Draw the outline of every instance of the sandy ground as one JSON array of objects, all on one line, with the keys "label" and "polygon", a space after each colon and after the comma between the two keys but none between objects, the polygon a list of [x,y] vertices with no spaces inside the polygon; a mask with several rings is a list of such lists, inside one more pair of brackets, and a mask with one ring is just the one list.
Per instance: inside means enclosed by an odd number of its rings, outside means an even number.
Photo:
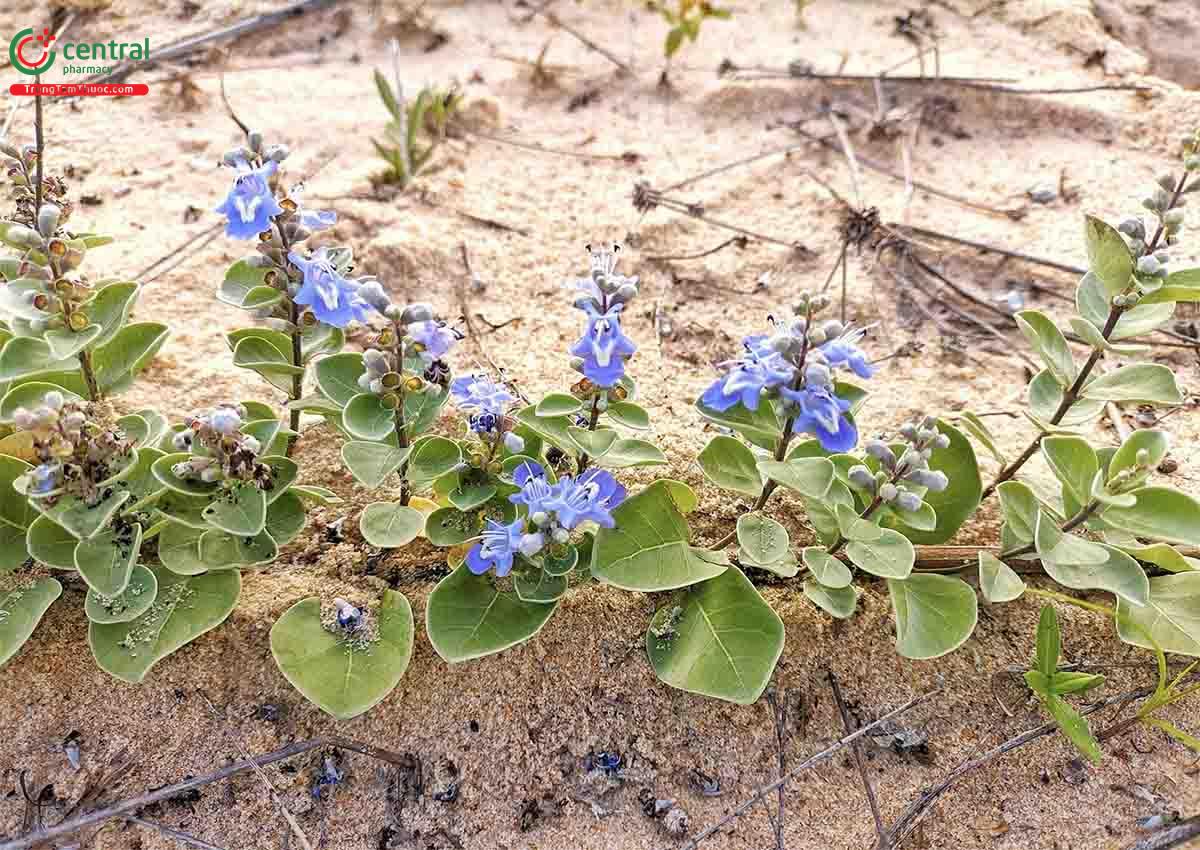
[{"label": "sandy ground", "polygon": [[[417,28],[397,4],[346,4],[202,56],[193,68],[142,72],[150,97],[49,105],[49,169],[71,168],[74,196],[93,200],[75,215],[122,240],[91,258],[93,274],[132,277],[209,225],[229,176],[214,165],[238,134],[220,106],[217,69],[244,120],[293,149],[287,173],[343,217],[332,238],[353,243],[363,272],[377,273],[397,297],[430,299],[447,315],[468,315],[478,333],[455,353],[461,369],[493,359],[532,397],[567,386],[562,356],[579,325],[558,284],[585,267],[584,242],[618,240],[645,286],[627,325],[642,351],[630,364],[671,465],[660,472],[701,486],[693,459],[708,437],[690,405],[719,361],[798,289],[821,286],[838,253],[841,206],[810,174],[881,216],[1080,265],[1082,212],[1118,218],[1167,164],[1173,138],[1200,121],[1194,54],[1197,14],[1186,0],[1133,16],[1120,4],[1065,0],[929,3],[945,75],[1010,77],[1037,88],[1141,81],[1153,91],[1018,97],[939,86],[888,86],[884,133],[866,133],[878,104],[870,87],[718,79],[719,62],[780,68],[797,59],[824,71],[872,72],[902,62],[914,48],[893,32],[906,3],[815,1],[798,27],[790,2],[737,2],[732,23],[712,22],[675,60],[669,93],[658,87],[664,24],[643,8],[610,0],[556,6],[563,20],[611,50],[633,73],[618,76],[609,61],[513,4],[434,2]],[[297,447],[304,479],[334,488],[348,504],[314,512],[308,531],[268,570],[246,576],[243,598],[229,621],[159,665],[142,687],[126,686],[97,671],[87,650],[82,586],[69,586],[28,645],[0,674],[0,834],[14,834],[22,817],[19,771],[53,784],[54,801],[70,801],[124,747],[134,767],[107,792],[113,800],[321,733],[336,732],[418,757],[423,783],[355,755],[330,800],[309,794],[316,757],[266,771],[312,841],[328,848],[656,848],[678,843],[640,811],[639,790],[678,800],[696,831],[714,822],[778,772],[776,732],[766,700],[745,708],[685,695],[657,683],[639,647],[654,599],[590,585],[572,593],[537,640],[499,656],[451,668],[437,658],[420,629],[411,667],[397,690],[366,716],[338,725],[301,700],[272,664],[266,633],[286,607],[313,593],[370,601],[389,585],[405,592],[421,622],[425,599],[444,566],[437,550],[419,545],[381,556],[356,536],[331,545],[324,530],[371,499],[340,467],[334,435],[312,427]],[[896,657],[886,588],[868,584],[856,619],[831,623],[786,584],[764,586],[789,635],[773,686],[788,699],[783,755],[793,764],[841,734],[825,671],[836,672],[857,719],[868,721],[941,682],[945,694],[902,720],[928,743],[921,755],[865,748],[885,823],[959,762],[1043,721],[1013,673],[1030,658],[1037,606],[1024,602],[983,610],[978,631],[958,653],[930,663]],[[1196,757],[1164,737],[1140,731],[1112,742],[1101,766],[1082,766],[1061,738],[1045,739],[973,775],[944,796],[908,847],[1120,848],[1139,838],[1138,817],[1200,810]],[[859,420],[884,433],[919,411],[1017,411],[1027,376],[1010,329],[1004,343],[954,319],[929,294],[897,285],[868,252],[850,258],[848,312],[858,322],[879,322],[869,346],[888,361]],[[243,318],[214,300],[213,289],[241,246],[217,237],[148,282],[137,315],[171,322],[173,339],[121,406],[155,406],[174,417],[224,399],[272,398],[251,374],[234,371],[222,336]],[[565,152],[545,155],[469,136],[447,144],[416,194],[386,201],[366,199],[375,163],[369,142],[386,117],[369,80],[396,35],[406,84],[461,82],[475,130]],[[707,169],[799,139],[781,123],[811,116],[832,102],[851,113],[855,151],[902,174],[906,137],[915,179],[994,207],[1024,210],[1019,220],[951,202],[866,171],[856,189],[842,157],[811,145],[674,191],[720,220],[806,247],[804,252],[756,241],[696,261],[660,262],[649,257],[698,253],[733,235],[662,209],[641,215],[630,204],[636,181],[664,188]],[[297,846],[257,777],[247,774],[145,815],[229,849]],[[784,831],[788,848],[871,846],[874,829],[854,764],[845,753],[789,787]],[[272,8],[270,2],[118,3],[75,20],[68,39],[150,38],[156,46]],[[940,258],[951,277],[988,299],[1022,291],[1027,303],[1061,314],[1074,276],[957,249]],[[1062,609],[1067,658],[1104,664],[1146,661],[1093,615]],[[1185,410],[1163,422],[1175,439],[1173,484],[1197,492],[1197,416]],[[692,526],[699,540],[721,535],[744,505],[706,486]],[[775,846],[761,808],[704,845],[715,849]],[[589,752],[621,752],[629,776],[608,794],[584,778]],[[163,848],[170,839],[128,824],[112,824],[93,840],[99,848]],[[991,543],[999,522],[992,504],[955,541]],[[1031,436],[1019,417],[989,419],[1011,452]],[[1145,667],[1111,669],[1106,695],[1150,682]],[[1196,356],[1185,349],[1154,349],[1196,388]],[[18,0],[0,33],[41,21],[40,7]],[[82,742],[82,770],[71,769],[60,745],[74,731]],[[1025,192],[1041,184],[1066,188],[1052,204],[1030,204]],[[544,47],[554,79],[539,85],[528,64]],[[465,244],[483,290],[468,288],[460,247]],[[804,535],[795,507],[779,499],[775,513]],[[1200,733],[1200,711],[1192,705],[1173,718]],[[32,108],[16,113],[14,135],[30,132]],[[452,802],[435,799],[457,771],[460,784]],[[719,797],[700,794],[703,776],[719,783]],[[804,126],[824,136],[832,127],[821,118]],[[1115,441],[1110,425],[1096,425],[1097,439]]]}]

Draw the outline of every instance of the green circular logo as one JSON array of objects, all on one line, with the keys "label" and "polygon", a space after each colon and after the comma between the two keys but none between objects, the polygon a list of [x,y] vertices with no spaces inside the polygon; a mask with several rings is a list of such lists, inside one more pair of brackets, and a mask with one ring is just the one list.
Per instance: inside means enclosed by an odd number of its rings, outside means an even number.
[{"label": "green circular logo", "polygon": [[52,66],[57,53],[49,47],[56,37],[45,27],[40,34],[35,36],[32,28],[26,28],[15,35],[11,41],[9,53],[12,66],[21,73],[33,76],[42,74]]}]

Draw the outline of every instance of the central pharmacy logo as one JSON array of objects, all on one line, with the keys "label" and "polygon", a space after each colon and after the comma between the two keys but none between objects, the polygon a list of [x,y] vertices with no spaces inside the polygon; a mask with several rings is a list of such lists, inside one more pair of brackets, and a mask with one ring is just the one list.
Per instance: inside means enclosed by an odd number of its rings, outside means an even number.
[{"label": "central pharmacy logo", "polygon": [[57,53],[49,47],[57,38],[46,28],[39,34],[35,35],[33,28],[27,28],[17,33],[10,42],[10,62],[18,71],[27,75],[38,75],[48,70],[53,63]]}]

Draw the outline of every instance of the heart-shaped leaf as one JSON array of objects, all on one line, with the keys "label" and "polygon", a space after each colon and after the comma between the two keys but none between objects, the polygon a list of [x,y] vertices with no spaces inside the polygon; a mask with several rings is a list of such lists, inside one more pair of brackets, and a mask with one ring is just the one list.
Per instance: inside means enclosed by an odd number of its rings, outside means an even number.
[{"label": "heart-shaped leaf", "polygon": [[1026,587],[1025,583],[1015,571],[1002,561],[981,550],[978,554],[979,566],[979,580],[981,592],[987,601],[997,603],[1013,601],[1023,594]]},{"label": "heart-shaped leaf", "polygon": [[762,491],[763,483],[757,468],[755,456],[740,440],[724,435],[719,435],[712,438],[701,452],[697,459],[706,478],[719,487],[736,491],[757,498]]},{"label": "heart-shaped leaf", "polygon": [[905,536],[891,529],[882,529],[879,538],[874,540],[853,540],[845,546],[848,559],[862,570],[877,576],[892,579],[903,579],[911,573],[915,560],[915,549]]},{"label": "heart-shaped leaf", "polygon": [[235,570],[214,571],[197,576],[181,576],[160,567],[152,568],[158,583],[158,594],[155,602],[145,614],[130,622],[109,624],[90,623],[89,642],[98,665],[116,678],[132,683],[140,683],[152,667],[160,660],[223,622],[234,608],[241,589],[240,574]]},{"label": "heart-shaped leaf", "polygon": [[373,441],[381,441],[393,434],[396,427],[396,412],[386,407],[379,396],[369,393],[359,393],[348,402],[343,413],[343,422],[348,433],[362,440]]},{"label": "heart-shaped leaf", "polygon": [[135,565],[124,590],[115,597],[109,598],[98,595],[95,590],[89,590],[85,603],[85,612],[90,622],[103,623],[117,623],[131,621],[145,613],[154,602],[157,595],[157,578],[151,570],[141,565]]},{"label": "heart-shaped leaf", "polygon": [[135,523],[119,529],[109,528],[89,539],[80,541],[76,547],[73,556],[76,568],[93,592],[106,598],[115,598],[123,592],[129,582],[134,562],[139,553],[142,539],[142,527]]},{"label": "heart-shaped leaf", "polygon": [[28,639],[48,608],[62,594],[62,586],[56,579],[46,577],[29,584],[21,584],[0,594],[0,666],[6,663]]},{"label": "heart-shaped leaf", "polygon": [[687,691],[743,704],[755,702],[766,686],[784,645],[784,624],[740,570],[732,566],[717,577],[690,587],[675,601],[670,601],[654,616],[646,637],[647,653],[657,676],[669,685]]},{"label": "heart-shaped leaf", "polygon": [[362,484],[371,489],[381,486],[386,478],[401,467],[412,449],[407,447],[401,448],[378,442],[364,441],[350,441],[343,444],[341,452],[343,461],[354,477]]},{"label": "heart-shaped leaf", "polygon": [[456,663],[496,653],[530,639],[538,633],[553,613],[557,603],[544,604],[524,602],[514,593],[500,591],[484,576],[476,576],[463,564],[441,581],[430,595],[426,607],[426,628],[431,643],[440,656],[449,663]]},{"label": "heart-shaped leaf", "polygon": [[159,557],[164,567],[177,574],[187,576],[201,574],[209,568],[200,558],[199,543],[204,531],[181,523],[168,521],[157,537],[157,549]]},{"label": "heart-shaped leaf", "polygon": [[410,662],[414,640],[414,625],[412,611],[407,599],[398,592],[384,591],[382,603],[373,615],[377,618],[377,638],[365,647],[322,626],[320,601],[313,597],[294,604],[272,627],[270,635],[271,650],[280,671],[306,699],[339,720],[346,720],[362,714],[385,698],[398,684]]},{"label": "heart-shaped leaf", "polygon": [[265,493],[252,483],[244,482],[214,494],[212,502],[203,511],[203,518],[214,526],[235,536],[253,537],[265,529],[267,499]]},{"label": "heart-shaped leaf", "polygon": [[81,540],[92,538],[106,527],[119,508],[126,503],[130,496],[129,491],[110,488],[102,494],[97,504],[91,505],[73,496],[65,496],[58,499],[55,504],[42,510],[42,514],[64,528]]},{"label": "heart-shaped leaf", "polygon": [[379,502],[366,506],[360,518],[360,530],[364,538],[369,544],[383,548],[398,548],[410,542],[422,533],[426,519],[422,513],[409,506],[402,505],[398,502]]},{"label": "heart-shaped leaf", "polygon": [[814,579],[806,579],[802,586],[805,596],[816,605],[830,615],[839,619],[849,619],[854,613],[857,606],[857,593],[854,587],[848,584],[840,588],[829,587]]},{"label": "heart-shaped leaf", "polygon": [[904,580],[888,579],[888,585],[896,617],[896,650],[904,657],[915,659],[928,659],[941,656],[961,646],[971,634],[977,622],[978,604],[975,593],[970,586],[958,578],[930,573],[914,573]]},{"label": "heart-shaped leaf", "polygon": [[1122,598],[1118,598],[1117,627],[1121,639],[1128,643],[1157,651],[1174,652],[1192,656],[1200,656],[1200,570],[1175,575],[1154,577],[1149,580],[1150,588],[1147,604],[1142,606],[1132,605]]}]

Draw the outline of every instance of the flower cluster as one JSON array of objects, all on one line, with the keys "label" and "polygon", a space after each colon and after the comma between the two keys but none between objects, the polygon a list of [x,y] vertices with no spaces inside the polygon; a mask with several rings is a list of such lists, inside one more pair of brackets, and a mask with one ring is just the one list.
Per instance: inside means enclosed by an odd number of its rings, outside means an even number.
[{"label": "flower cluster", "polygon": [[739,404],[753,412],[763,398],[777,400],[780,414],[790,421],[792,433],[808,433],[815,436],[826,451],[845,452],[857,444],[857,429],[847,414],[852,404],[837,395],[833,374],[839,368],[865,379],[873,376],[874,370],[859,346],[865,329],[850,329],[835,319],[816,324],[810,317],[825,304],[824,299],[815,298],[802,302],[801,315],[786,321],[771,320],[773,333],[747,336],[743,341],[745,352],[740,358],[720,364],[724,373],[702,394],[701,403],[712,410],[724,412]]},{"label": "flower cluster", "polygon": [[32,409],[18,407],[14,413],[14,424],[18,430],[31,433],[33,451],[39,462],[27,475],[26,493],[51,505],[62,496],[74,496],[90,506],[104,499],[104,485],[132,459],[132,443],[119,428],[103,428],[90,419],[90,406],[84,403],[65,400],[62,392],[50,391],[44,397],[41,404]]},{"label": "flower cluster", "polygon": [[516,398],[505,385],[496,382],[486,375],[472,374],[455,378],[450,385],[450,391],[456,405],[468,414],[469,429],[483,440],[494,445],[501,440],[509,453],[518,454],[525,448],[523,439],[511,431],[514,423],[506,414]]},{"label": "flower cluster", "polygon": [[450,381],[450,368],[443,358],[461,338],[461,334],[434,315],[430,304],[418,303],[401,308],[390,304],[383,311],[393,324],[375,338],[375,347],[364,350],[363,357],[365,372],[358,379],[359,389],[379,396],[392,410],[400,406],[403,392],[420,392],[426,384],[445,387]]},{"label": "flower cluster", "polygon": [[191,458],[173,465],[171,472],[179,478],[198,480],[205,483],[228,481],[251,482],[261,490],[270,491],[274,485],[271,469],[258,459],[263,447],[258,439],[240,430],[247,413],[242,405],[222,404],[214,409],[189,418],[184,428],[172,437],[175,450],[191,452]]},{"label": "flower cluster", "polygon": [[574,477],[566,476],[551,484],[539,464],[525,462],[514,471],[514,482],[522,489],[508,498],[511,502],[525,509],[526,514],[507,524],[490,518],[479,542],[468,551],[466,562],[471,572],[480,575],[492,569],[501,577],[508,575],[517,555],[532,559],[549,546],[567,544],[571,532],[587,521],[604,528],[615,527],[612,512],[626,497],[626,490],[609,472],[594,468]]},{"label": "flower cluster", "polygon": [[39,226],[40,209],[48,205],[58,210],[58,228],[65,224],[73,210],[73,205],[68,196],[68,186],[62,178],[48,174],[42,176],[42,206],[39,207],[35,188],[37,155],[36,145],[28,144],[19,147],[0,139],[0,166],[4,167],[14,190],[15,202],[11,220],[35,230],[42,230]]},{"label": "flower cluster", "polygon": [[584,334],[569,350],[573,356],[572,367],[583,374],[589,383],[583,388],[589,396],[595,386],[606,390],[615,386],[625,376],[625,363],[637,350],[636,344],[621,330],[621,313],[638,292],[638,278],[621,275],[615,271],[619,246],[615,244],[611,250],[588,247],[592,259],[589,276],[568,282],[568,288],[577,295],[573,305],[587,314],[587,324]]},{"label": "flower cluster", "polygon": [[921,508],[922,500],[921,495],[911,490],[907,485],[921,487],[926,491],[943,492],[950,482],[944,472],[929,469],[928,461],[935,449],[947,449],[951,443],[949,437],[939,432],[935,418],[926,416],[918,423],[907,423],[898,431],[907,443],[899,458],[885,442],[878,440],[869,441],[864,448],[866,453],[877,460],[881,468],[873,473],[865,465],[856,465],[849,470],[848,475],[850,481],[884,504],[892,505],[903,511],[914,512]]},{"label": "flower cluster", "polygon": [[238,171],[225,200],[214,210],[226,217],[226,235],[238,239],[257,239],[258,255],[251,264],[266,270],[264,284],[283,292],[287,297],[257,311],[260,317],[307,327],[320,324],[343,329],[352,321],[364,322],[376,312],[383,312],[390,303],[375,278],[350,278],[351,260],[350,252],[323,246],[309,253],[297,246],[314,233],[330,228],[338,221],[335,212],[302,208],[298,188],[277,195],[279,165],[290,155],[283,144],[264,147],[260,133],[249,133],[247,145],[225,153],[224,164]]}]

